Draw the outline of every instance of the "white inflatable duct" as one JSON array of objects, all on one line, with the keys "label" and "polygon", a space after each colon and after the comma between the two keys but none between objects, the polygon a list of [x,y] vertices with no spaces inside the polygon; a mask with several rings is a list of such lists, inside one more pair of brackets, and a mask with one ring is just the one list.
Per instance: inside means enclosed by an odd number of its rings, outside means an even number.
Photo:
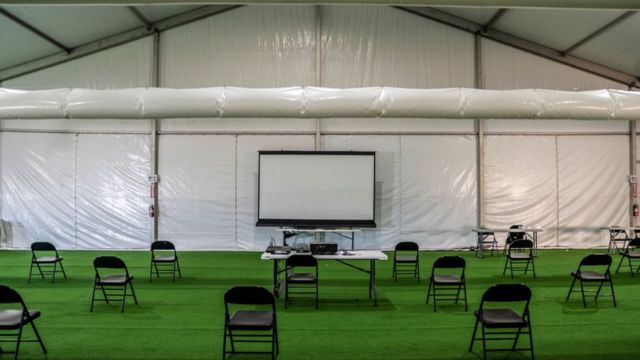
[{"label": "white inflatable duct", "polygon": [[213,117],[236,118],[336,118],[340,117],[457,118],[557,119],[610,119],[631,120],[640,119],[640,93],[617,90],[604,90],[577,92],[532,89],[499,91],[462,88],[428,89],[415,89],[380,87],[344,89],[337,89],[313,87],[296,87],[264,89],[228,87],[193,89],[139,88],[115,90],[61,89],[34,91],[26,91],[0,88],[0,119],[40,119],[73,118],[89,119],[106,118],[135,119]]}]

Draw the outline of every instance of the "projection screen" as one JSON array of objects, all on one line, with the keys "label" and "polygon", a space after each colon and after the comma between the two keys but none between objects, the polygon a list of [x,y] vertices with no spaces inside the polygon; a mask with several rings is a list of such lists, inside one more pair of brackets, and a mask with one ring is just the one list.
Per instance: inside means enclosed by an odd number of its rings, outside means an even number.
[{"label": "projection screen", "polygon": [[375,176],[375,152],[325,152],[303,151],[259,151],[259,173],[258,220],[255,226],[310,227],[375,227],[374,210]]}]

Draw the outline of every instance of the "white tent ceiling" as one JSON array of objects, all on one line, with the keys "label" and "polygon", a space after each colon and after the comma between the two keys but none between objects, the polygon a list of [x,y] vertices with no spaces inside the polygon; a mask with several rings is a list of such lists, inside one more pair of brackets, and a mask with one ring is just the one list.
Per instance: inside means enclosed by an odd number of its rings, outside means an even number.
[{"label": "white tent ceiling", "polygon": [[[138,30],[143,31],[158,22],[202,9],[202,5],[141,5],[137,6],[111,5],[94,6],[68,5],[11,5],[0,5],[0,81],[47,66],[47,58],[57,58],[56,63],[63,61],[68,52],[70,59],[78,49],[90,43],[99,50],[99,40],[112,38],[123,33]],[[623,8],[595,9],[505,8],[471,7],[438,7],[436,12],[460,18],[464,22],[514,37],[557,53],[558,58],[568,54],[572,57],[624,74],[629,79],[625,83],[635,82],[640,74],[640,17],[637,13]],[[428,8],[404,8],[421,14]],[[40,64],[25,67],[30,61]]]}]

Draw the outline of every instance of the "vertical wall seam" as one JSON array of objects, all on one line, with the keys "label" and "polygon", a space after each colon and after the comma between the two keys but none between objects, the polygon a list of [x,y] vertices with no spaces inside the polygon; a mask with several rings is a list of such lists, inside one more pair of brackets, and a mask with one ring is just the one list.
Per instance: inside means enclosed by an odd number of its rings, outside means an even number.
[{"label": "vertical wall seam", "polygon": [[73,198],[74,224],[74,230],[75,248],[78,249],[78,221],[77,217],[78,209],[77,195],[78,181],[78,155],[79,157],[78,146],[79,135],[77,132],[74,136],[74,171]]},{"label": "vertical wall seam", "polygon": [[235,149],[234,156],[235,157],[234,164],[234,173],[235,171],[234,180],[235,185],[234,188],[234,209],[235,231],[234,235],[235,239],[235,248],[237,249],[239,248],[238,237],[238,135],[234,135],[234,140]]},{"label": "vertical wall seam", "polygon": [[[637,148],[637,134],[636,121],[632,119],[629,123],[629,136],[630,140],[629,145],[629,158],[630,174],[635,175],[637,174],[636,152]],[[631,189],[629,187],[629,203],[630,201],[629,209],[627,212],[629,218],[628,223],[631,226],[635,226],[636,220],[633,214],[632,210],[636,200],[633,196]]]},{"label": "vertical wall seam", "polygon": [[[322,37],[322,21],[321,17],[322,5],[316,5],[315,10],[315,16],[316,24],[315,28],[316,56],[315,62],[316,66],[316,77],[315,81],[317,86],[321,87],[322,82],[321,75],[321,61],[322,53],[321,49]],[[321,134],[322,118],[316,118],[315,125],[316,129],[314,140],[314,147],[316,151],[321,150]]]},{"label": "vertical wall seam", "polygon": [[556,247],[560,247],[560,188],[559,165],[559,160],[560,162],[559,153],[559,136],[556,135],[554,140],[555,144],[556,166],[556,221]]},{"label": "vertical wall seam", "polygon": [[400,163],[399,164],[399,175],[398,173],[399,181],[399,188],[400,186],[399,193],[399,231],[400,237],[399,241],[403,241],[403,221],[404,217],[403,216],[404,198],[403,194],[404,184],[403,179],[402,152],[403,146],[402,144],[403,136],[399,134],[398,138],[399,142],[399,148],[398,152],[399,156],[398,158]]}]

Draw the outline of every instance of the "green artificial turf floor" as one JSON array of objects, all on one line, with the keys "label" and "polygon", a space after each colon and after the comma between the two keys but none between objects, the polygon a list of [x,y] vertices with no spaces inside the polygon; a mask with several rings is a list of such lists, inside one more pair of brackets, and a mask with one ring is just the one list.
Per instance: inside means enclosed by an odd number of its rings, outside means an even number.
[{"label": "green artificial turf floor", "polygon": [[[522,282],[532,287],[531,315],[536,359],[640,359],[640,276],[631,277],[627,268],[613,277],[618,305],[615,309],[610,297],[601,298],[597,304],[590,298],[587,308],[583,307],[579,293],[574,293],[570,302],[564,300],[571,281],[570,272],[575,270],[580,259],[590,252],[585,250],[542,250],[536,260],[537,279],[517,275],[514,280],[501,275],[505,258],[496,256],[477,259],[472,252],[421,252],[421,282],[406,278],[394,283],[391,278],[391,261],[378,261],[379,306],[374,307],[367,295],[367,275],[333,261],[320,261],[320,307],[315,310],[313,301],[295,300],[286,311],[280,298],[277,309],[281,359],[478,359],[482,347],[477,341],[473,354],[467,351],[474,323],[473,311],[479,304],[482,293],[491,283]],[[149,253],[140,251],[61,251],[69,279],[56,280],[55,284],[37,277],[27,284],[30,255],[28,251],[0,251],[0,283],[17,289],[29,307],[40,310],[43,314],[36,322],[49,352],[45,357],[36,343],[26,343],[21,348],[20,359],[220,359],[224,316],[223,293],[230,287],[236,285],[271,285],[271,261],[261,261],[258,252],[179,252],[183,278],[173,283],[166,274],[161,280],[148,281]],[[89,312],[93,276],[92,259],[100,254],[111,254],[122,257],[135,277],[134,284],[140,305],[128,303],[123,314],[115,304],[96,303],[94,312]],[[467,260],[469,311],[465,313],[463,305],[441,305],[436,313],[425,302],[426,286],[432,263],[438,256],[459,254]],[[529,352],[510,353],[490,353],[492,359],[529,359]],[[266,359],[270,356],[236,355],[235,359]],[[620,257],[614,256],[614,270]]]}]

